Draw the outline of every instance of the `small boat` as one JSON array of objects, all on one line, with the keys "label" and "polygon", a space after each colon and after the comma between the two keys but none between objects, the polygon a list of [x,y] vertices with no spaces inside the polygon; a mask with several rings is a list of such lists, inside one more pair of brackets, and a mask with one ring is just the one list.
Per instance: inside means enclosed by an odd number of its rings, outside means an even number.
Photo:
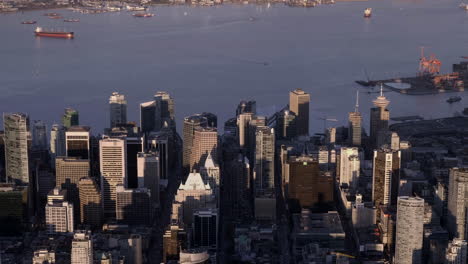
[{"label": "small boat", "polygon": [[47,17],[55,16],[59,16],[59,14],[57,13],[45,13],[44,16],[49,16]]},{"label": "small boat", "polygon": [[454,96],[450,97],[447,101],[449,103],[453,103],[461,101],[463,99],[459,96]]},{"label": "small boat", "polygon": [[152,17],[155,15],[151,13],[136,13],[132,15],[135,17],[141,17],[145,18]]},{"label": "small boat", "polygon": [[25,21],[21,22],[21,24],[35,24],[38,22],[34,21]]},{"label": "small boat", "polygon": [[369,18],[371,17],[372,9],[373,8],[366,8],[364,11],[364,16],[365,18]]},{"label": "small boat", "polygon": [[80,20],[78,19],[65,19],[64,22],[80,22]]},{"label": "small boat", "polygon": [[64,17],[60,16],[49,16],[50,19],[61,19]]}]

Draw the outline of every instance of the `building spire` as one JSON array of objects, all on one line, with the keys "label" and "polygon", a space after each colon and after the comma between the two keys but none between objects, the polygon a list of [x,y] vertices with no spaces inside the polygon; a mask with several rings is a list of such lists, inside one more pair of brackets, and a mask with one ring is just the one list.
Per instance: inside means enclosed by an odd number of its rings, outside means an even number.
[{"label": "building spire", "polygon": [[384,84],[380,83],[380,96],[383,97],[383,85]]},{"label": "building spire", "polygon": [[359,90],[356,90],[356,99],[355,110],[356,114],[358,112],[359,104]]},{"label": "building spire", "polygon": [[389,105],[390,101],[386,99],[386,98],[383,93],[383,85],[381,82],[380,92],[380,96],[377,97],[373,102],[374,106],[382,108],[386,108]]}]

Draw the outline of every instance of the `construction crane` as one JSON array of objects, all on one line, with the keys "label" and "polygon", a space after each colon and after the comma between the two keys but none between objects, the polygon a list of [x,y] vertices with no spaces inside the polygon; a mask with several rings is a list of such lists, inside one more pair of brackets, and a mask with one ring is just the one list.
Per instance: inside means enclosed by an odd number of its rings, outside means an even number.
[{"label": "construction crane", "polygon": [[325,117],[321,117],[317,119],[325,121],[324,122],[324,132],[326,129],[326,122],[328,121],[335,122],[339,121],[337,119]]},{"label": "construction crane", "polygon": [[424,47],[421,47],[421,56],[419,66],[419,72],[421,76],[427,75],[431,75],[436,74],[440,72],[441,65],[441,61],[436,58],[435,55],[431,54],[429,58],[426,58],[424,54]]}]

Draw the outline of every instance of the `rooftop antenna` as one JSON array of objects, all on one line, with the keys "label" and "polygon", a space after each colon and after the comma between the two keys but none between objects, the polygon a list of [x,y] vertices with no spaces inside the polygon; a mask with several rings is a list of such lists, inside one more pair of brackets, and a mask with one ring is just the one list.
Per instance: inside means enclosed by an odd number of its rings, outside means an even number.
[{"label": "rooftop antenna", "polygon": [[380,96],[383,96],[383,85],[381,82],[380,87]]},{"label": "rooftop antenna", "polygon": [[358,112],[359,102],[359,91],[357,88],[356,93],[356,101],[355,108],[355,112]]}]

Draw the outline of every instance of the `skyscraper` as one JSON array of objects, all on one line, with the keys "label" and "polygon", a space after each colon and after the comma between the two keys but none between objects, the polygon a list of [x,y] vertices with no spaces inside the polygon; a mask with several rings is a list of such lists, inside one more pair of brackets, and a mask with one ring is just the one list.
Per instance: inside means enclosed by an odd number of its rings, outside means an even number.
[{"label": "skyscraper", "polygon": [[359,91],[357,91],[356,96],[356,103],[354,112],[350,112],[348,118],[349,122],[348,135],[349,144],[352,146],[359,147],[361,146],[362,126],[362,118],[361,114],[358,109],[359,107]]},{"label": "skyscraper", "polygon": [[146,188],[127,189],[122,185],[118,185],[116,188],[116,220],[121,223],[125,224],[134,225],[149,225],[152,223],[153,209],[151,199],[151,195],[150,191]]},{"label": "skyscraper", "polygon": [[62,123],[64,127],[68,129],[69,128],[73,126],[79,126],[79,115],[78,111],[71,108],[66,108],[65,111],[64,115],[62,117]]},{"label": "skyscraper", "polygon": [[289,97],[289,110],[295,113],[297,118],[296,117],[296,122],[297,130],[296,128],[297,135],[309,135],[309,112],[310,94],[307,93],[300,89],[295,90],[290,92]]},{"label": "skyscraper", "polygon": [[143,137],[135,136],[125,136],[126,144],[126,152],[127,182],[127,186],[125,187],[132,188],[137,188],[138,184],[137,175],[137,157],[139,153],[143,151]]},{"label": "skyscraper", "polygon": [[154,95],[154,100],[156,104],[156,116],[155,131],[159,131],[163,127],[165,123],[171,128],[175,128],[175,107],[174,100],[168,92],[163,91],[159,91]]},{"label": "skyscraper", "polygon": [[22,113],[4,113],[3,117],[4,123],[5,165],[6,163],[6,178],[8,182],[13,182],[19,184],[29,184],[30,171],[29,164],[29,145],[28,141],[30,140],[29,123],[29,119],[27,115]]},{"label": "skyscraper", "polygon": [[256,113],[256,101],[250,100],[252,101],[246,101],[242,100],[238,105],[236,109],[236,116],[239,116],[240,114],[247,113],[252,113],[254,116]]},{"label": "skyscraper", "polygon": [[239,141],[240,148],[243,150],[247,147],[249,146],[248,137],[249,139],[249,125],[250,121],[254,118],[254,113],[250,112],[241,112],[237,117],[237,129],[238,129],[237,133]]},{"label": "skyscraper", "polygon": [[[387,148],[382,148],[374,151],[373,170],[373,179],[372,200],[375,206],[386,205],[395,205],[398,194],[398,187],[400,175],[400,151],[393,151]],[[380,215],[380,210],[377,210],[378,218]]]},{"label": "skyscraper", "polygon": [[297,127],[296,122],[296,114],[288,110],[282,110],[277,117],[276,126],[276,133],[277,139],[282,140],[290,140],[296,137],[296,131]]},{"label": "skyscraper", "polygon": [[50,147],[51,163],[54,168],[55,166],[55,157],[64,156],[66,156],[66,144],[65,133],[65,129],[63,126],[56,124],[55,123],[52,127],[50,134]]},{"label": "skyscraper", "polygon": [[159,173],[158,175],[160,180],[159,183],[164,186],[168,186],[168,182],[169,168],[171,162],[174,162],[173,157],[175,155],[169,155],[174,153],[172,145],[173,140],[171,140],[168,134],[161,131],[156,133],[152,133],[148,138],[148,142],[149,150],[158,153],[159,167]]},{"label": "skyscraper", "polygon": [[121,138],[104,138],[100,140],[100,160],[101,182],[101,192],[103,200],[104,216],[111,218],[115,217],[116,203],[116,189],[117,185],[127,186],[127,174],[126,161],[127,157],[126,152],[126,140]]},{"label": "skyscraper", "polygon": [[64,196],[63,191],[58,188],[54,188],[48,197],[48,202],[45,208],[46,220],[46,229],[49,234],[64,233],[74,232],[74,226],[73,205],[63,199]]},{"label": "skyscraper", "polygon": [[216,162],[218,155],[218,138],[217,129],[212,127],[198,127],[194,129],[194,132],[191,153],[190,154],[190,171],[195,170],[199,171],[200,167],[204,164],[208,156],[211,156]]},{"label": "skyscraper", "polygon": [[340,185],[346,185],[350,188],[356,190],[358,184],[360,173],[360,162],[358,148],[356,147],[346,148],[348,147],[342,147],[340,157],[340,168],[339,172],[340,180]]},{"label": "skyscraper", "polygon": [[91,226],[94,229],[100,229],[103,221],[102,212],[101,194],[98,186],[94,180],[89,177],[81,178],[79,182],[80,213],[81,219],[80,223]]},{"label": "skyscraper", "polygon": [[395,263],[402,264],[418,264],[422,263],[422,257],[424,214],[424,199],[415,197],[402,196],[398,197],[397,214],[396,232],[395,255]]},{"label": "skyscraper", "polygon": [[150,190],[152,200],[152,204],[159,205],[159,171],[160,161],[158,153],[151,152],[149,153],[138,153],[137,164],[138,162],[138,188],[146,188]]},{"label": "skyscraper", "polygon": [[91,236],[91,232],[89,231],[80,230],[75,232],[72,243],[71,258],[71,264],[94,264],[93,249],[93,244]]},{"label": "skyscraper", "polygon": [[445,264],[466,264],[467,262],[467,252],[468,248],[467,243],[465,240],[457,239],[452,239],[454,240],[449,243],[446,253],[445,258]]},{"label": "skyscraper", "polygon": [[84,160],[74,157],[56,157],[56,186],[62,189],[67,191],[67,200],[74,205],[74,210],[75,222],[78,222],[80,219],[80,208],[79,183],[80,179],[85,177],[89,177],[90,167],[89,160]]},{"label": "skyscraper", "polygon": [[127,102],[124,95],[120,94],[117,92],[113,92],[109,99],[110,113],[110,128],[116,127],[119,124],[123,124],[127,123]]},{"label": "skyscraper", "polygon": [[254,191],[256,196],[261,195],[264,193],[274,193],[275,188],[274,183],[275,168],[274,164],[275,138],[275,134],[274,129],[265,126],[257,127],[256,134],[255,154],[254,167]]},{"label": "skyscraper", "polygon": [[212,208],[208,209],[202,209],[194,211],[193,232],[193,242],[194,248],[203,248],[213,250],[217,250],[218,218],[218,214],[217,209]]},{"label": "skyscraper", "polygon": [[183,129],[183,174],[185,175],[190,172],[191,164],[191,156],[193,145],[193,137],[195,132],[195,128],[200,127],[207,127],[207,119],[199,114],[198,114],[187,117],[184,118]]},{"label": "skyscraper", "polygon": [[389,110],[385,108],[389,105],[390,101],[387,100],[383,93],[382,86],[381,88],[380,96],[378,96],[373,102],[375,107],[371,108],[370,119],[370,138],[372,146],[375,148],[377,147],[377,140],[379,131],[384,130],[388,130],[388,124],[390,116]]},{"label": "skyscraper", "polygon": [[451,168],[449,175],[448,198],[448,217],[447,221],[448,223],[447,227],[451,237],[466,240],[468,237],[467,233],[468,233],[467,223],[468,219],[467,217],[468,207],[468,168]]},{"label": "skyscraper", "polygon": [[205,117],[207,120],[207,126],[210,127],[217,128],[217,116],[215,114],[207,112],[203,112],[201,115]]},{"label": "skyscraper", "polygon": [[35,120],[33,121],[32,130],[32,146],[37,149],[45,150],[48,148],[47,139],[46,126],[44,122],[40,120]]},{"label": "skyscraper", "polygon": [[69,127],[65,134],[66,138],[66,152],[68,157],[81,157],[81,159],[90,159],[90,127],[82,126],[72,126],[74,127]]},{"label": "skyscraper", "polygon": [[150,132],[154,130],[155,126],[156,118],[156,105],[155,101],[148,101],[150,102],[141,103],[140,106],[140,123],[141,131],[144,133]]}]

